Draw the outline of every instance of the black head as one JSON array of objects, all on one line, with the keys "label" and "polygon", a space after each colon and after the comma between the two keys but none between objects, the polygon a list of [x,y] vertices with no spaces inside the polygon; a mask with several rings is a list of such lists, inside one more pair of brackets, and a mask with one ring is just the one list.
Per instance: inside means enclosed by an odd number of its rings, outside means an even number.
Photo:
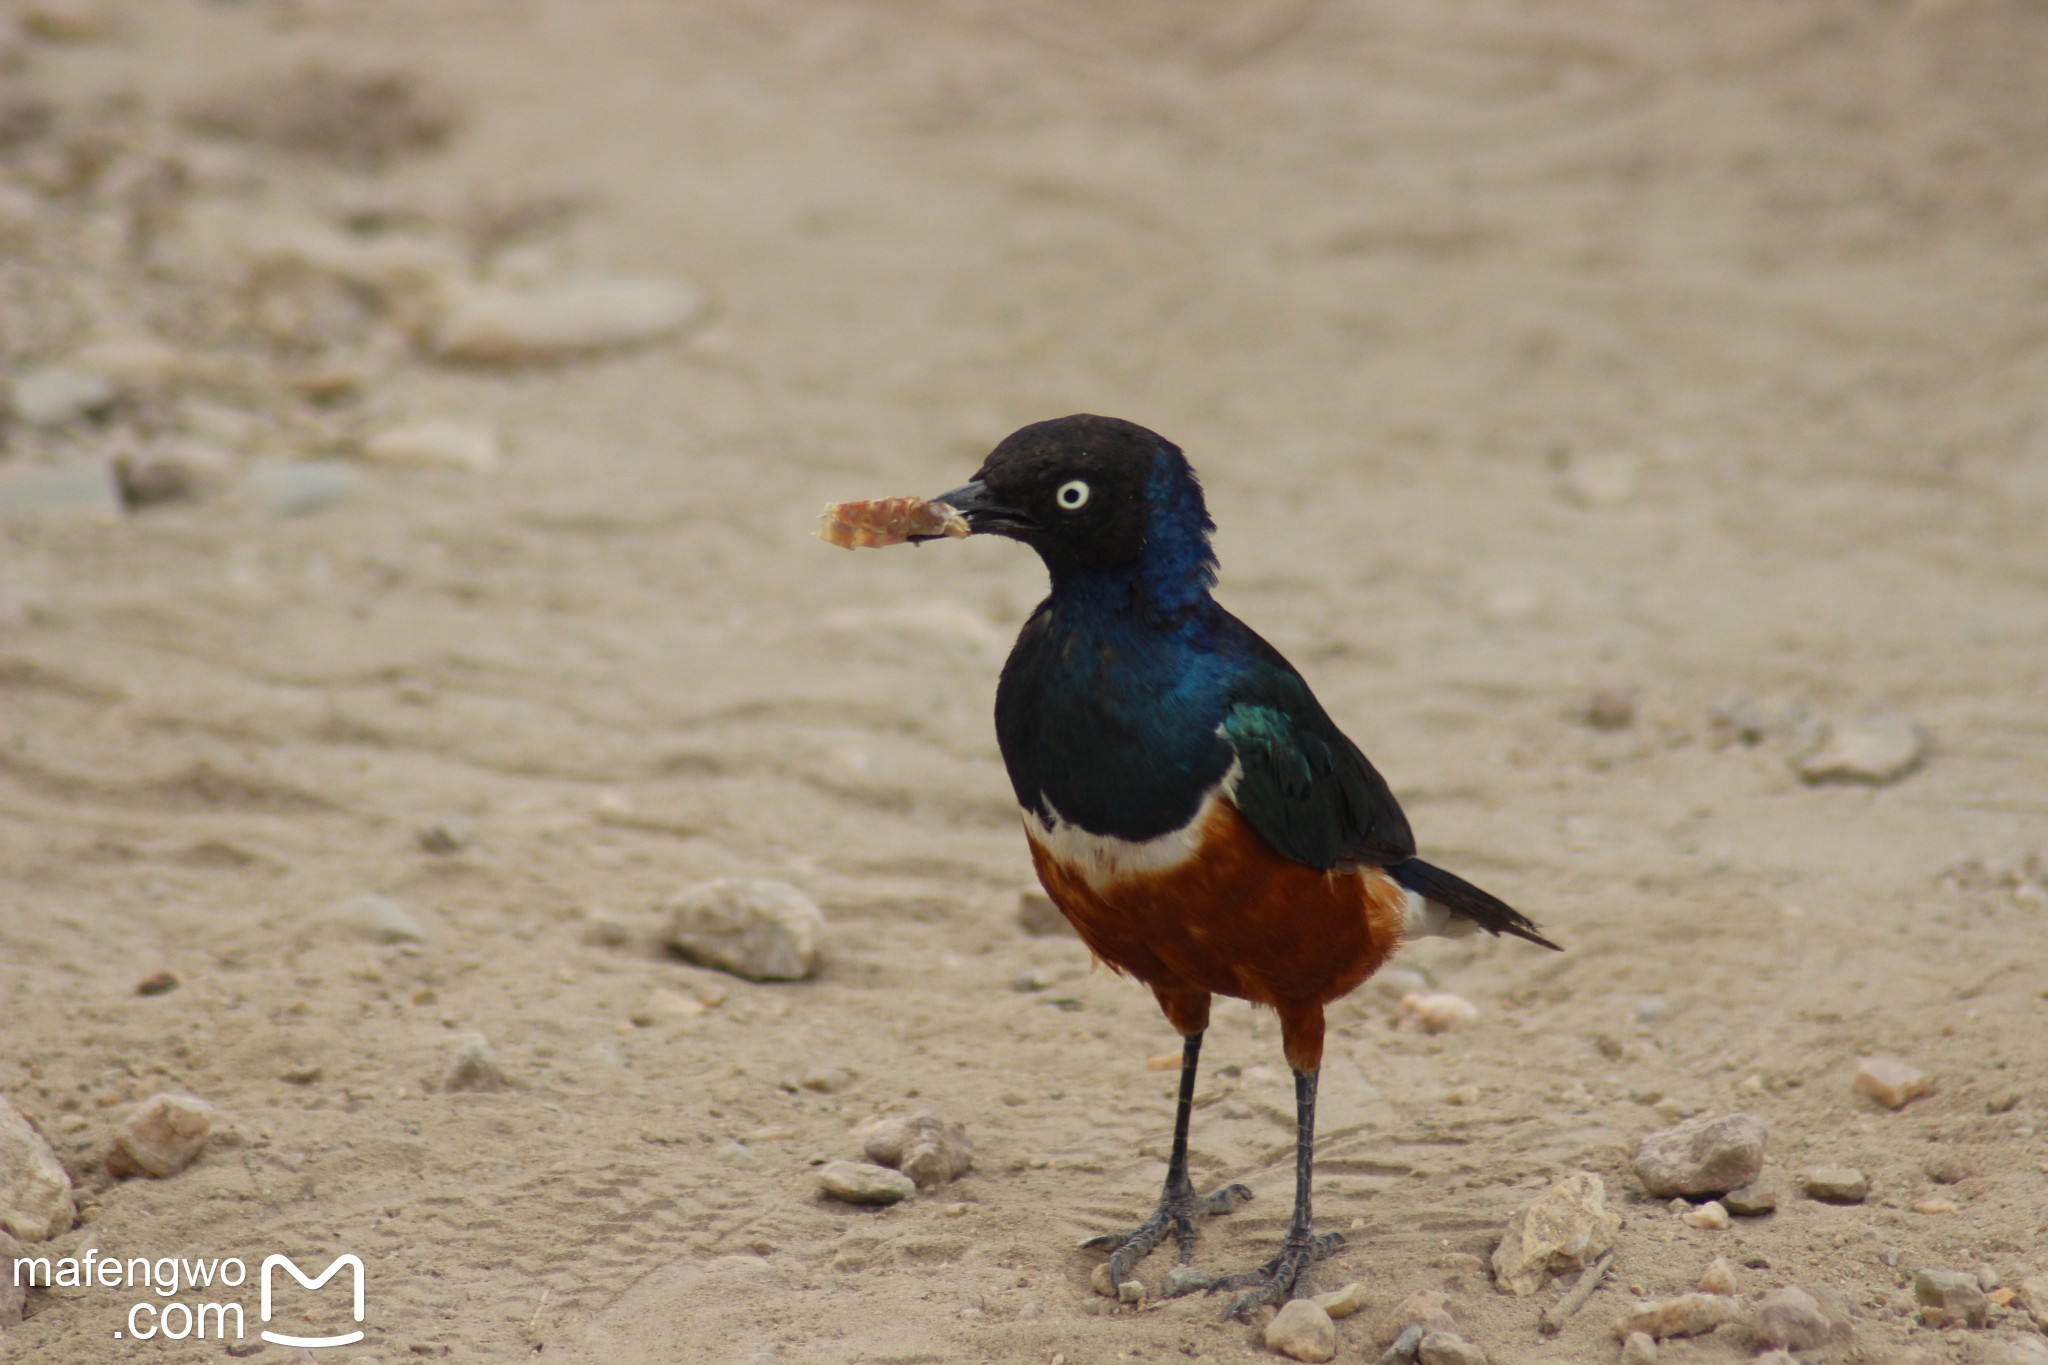
[{"label": "black head", "polygon": [[1183,589],[1205,594],[1215,574],[1207,535],[1212,529],[1198,481],[1179,448],[1151,431],[1123,420],[1083,414],[1032,424],[1008,436],[988,455],[972,482],[939,498],[962,511],[973,534],[998,534],[1030,544],[1039,554],[1056,580],[1103,572],[1134,571],[1145,581],[1156,606],[1169,606],[1184,596]]}]

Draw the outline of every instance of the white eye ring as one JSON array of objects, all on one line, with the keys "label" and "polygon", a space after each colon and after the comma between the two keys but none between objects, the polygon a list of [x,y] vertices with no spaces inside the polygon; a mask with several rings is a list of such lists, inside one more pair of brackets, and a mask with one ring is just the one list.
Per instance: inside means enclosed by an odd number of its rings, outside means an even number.
[{"label": "white eye ring", "polygon": [[1070,511],[1077,510],[1086,505],[1090,497],[1091,491],[1089,486],[1085,481],[1077,479],[1066,482],[1056,491],[1056,501],[1062,509]]}]

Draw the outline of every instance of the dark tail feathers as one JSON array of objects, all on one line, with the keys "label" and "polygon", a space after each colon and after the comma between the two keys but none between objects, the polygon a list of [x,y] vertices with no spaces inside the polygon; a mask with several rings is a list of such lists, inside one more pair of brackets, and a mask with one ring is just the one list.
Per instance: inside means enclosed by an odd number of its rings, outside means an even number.
[{"label": "dark tail feathers", "polygon": [[1385,869],[1400,885],[1469,919],[1492,935],[1509,934],[1553,950],[1562,951],[1561,947],[1542,936],[1531,920],[1504,902],[1457,876],[1416,857]]}]

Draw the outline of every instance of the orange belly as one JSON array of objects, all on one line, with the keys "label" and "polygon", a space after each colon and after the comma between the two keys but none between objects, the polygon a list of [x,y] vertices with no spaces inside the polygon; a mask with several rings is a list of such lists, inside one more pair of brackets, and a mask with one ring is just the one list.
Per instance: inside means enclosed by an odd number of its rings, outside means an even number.
[{"label": "orange belly", "polygon": [[1161,992],[1212,992],[1277,1007],[1285,1016],[1343,996],[1369,977],[1398,947],[1406,897],[1403,889],[1377,868],[1352,868],[1326,873],[1277,855],[1228,800],[1217,800],[1208,809],[1195,852],[1165,870],[1094,876],[1060,863],[1026,824],[1038,878],[1095,956]]}]

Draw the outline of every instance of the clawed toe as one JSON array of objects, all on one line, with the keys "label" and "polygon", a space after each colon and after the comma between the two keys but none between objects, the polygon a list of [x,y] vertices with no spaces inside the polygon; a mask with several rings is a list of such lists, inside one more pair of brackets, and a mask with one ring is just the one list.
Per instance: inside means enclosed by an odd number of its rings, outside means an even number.
[{"label": "clawed toe", "polygon": [[1345,1241],[1340,1233],[1319,1235],[1291,1235],[1274,1258],[1255,1270],[1218,1278],[1209,1284],[1207,1292],[1211,1294],[1233,1289],[1248,1290],[1231,1302],[1223,1315],[1224,1320],[1246,1317],[1261,1306],[1283,1302],[1288,1298],[1305,1296],[1309,1282],[1308,1271],[1313,1262],[1324,1258],[1343,1246]]},{"label": "clawed toe", "polygon": [[[1112,1284],[1121,1284],[1127,1279],[1132,1268],[1164,1240],[1169,1232],[1175,1235],[1182,1267],[1190,1260],[1198,1237],[1196,1218],[1229,1213],[1252,1198],[1252,1192],[1242,1184],[1229,1184],[1207,1195],[1197,1195],[1191,1187],[1166,1193],[1150,1218],[1130,1232],[1103,1234],[1082,1241],[1081,1249],[1112,1252],[1109,1264]],[[1184,1284],[1173,1293],[1186,1293],[1204,1285]]]}]

